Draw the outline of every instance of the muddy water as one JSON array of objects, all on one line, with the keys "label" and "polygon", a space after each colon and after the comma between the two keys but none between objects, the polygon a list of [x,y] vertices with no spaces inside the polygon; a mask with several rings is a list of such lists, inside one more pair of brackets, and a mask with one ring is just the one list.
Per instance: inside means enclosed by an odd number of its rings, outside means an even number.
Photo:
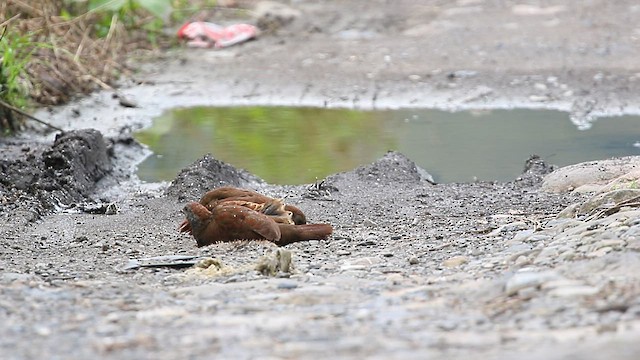
[{"label": "muddy water", "polygon": [[308,108],[262,107],[211,108],[197,107],[169,111],[155,120],[152,127],[136,135],[139,140],[149,146],[154,153],[140,165],[138,175],[145,181],[171,180],[181,168],[209,152],[217,158],[250,171],[271,183],[282,184],[309,183],[333,173],[349,170],[377,159],[388,150],[399,150],[427,170],[440,182],[465,182],[475,180],[511,180],[521,173],[524,161],[530,154],[538,154],[551,163],[561,166],[584,161],[627,155],[640,155],[640,116],[601,118],[587,131],[578,130],[569,120],[567,113],[547,110],[504,110],[449,112],[436,110],[414,109],[371,111]]}]

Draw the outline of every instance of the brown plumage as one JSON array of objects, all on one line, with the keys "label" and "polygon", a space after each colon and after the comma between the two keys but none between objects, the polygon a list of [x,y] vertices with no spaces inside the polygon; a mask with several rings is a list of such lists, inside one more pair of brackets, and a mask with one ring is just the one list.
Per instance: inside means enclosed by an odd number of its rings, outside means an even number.
[{"label": "brown plumage", "polygon": [[222,202],[210,211],[200,203],[192,202],[186,205],[183,210],[190,226],[191,231],[199,247],[218,242],[226,242],[236,240],[267,240],[279,245],[285,245],[295,242],[316,239],[325,239],[333,232],[330,224],[308,224],[298,225],[277,223],[269,216],[240,205]]},{"label": "brown plumage", "polygon": [[[233,201],[235,205],[244,206],[272,217],[276,222],[283,223],[290,223],[298,225],[306,224],[306,218],[303,212],[298,208],[292,205],[284,204],[282,200],[269,197],[248,189],[244,189],[232,187],[221,187],[209,191],[202,196],[199,203],[204,206],[210,211],[220,203],[225,202]],[[191,233],[191,228],[188,221],[184,220],[178,229],[182,232],[187,232]]]}]

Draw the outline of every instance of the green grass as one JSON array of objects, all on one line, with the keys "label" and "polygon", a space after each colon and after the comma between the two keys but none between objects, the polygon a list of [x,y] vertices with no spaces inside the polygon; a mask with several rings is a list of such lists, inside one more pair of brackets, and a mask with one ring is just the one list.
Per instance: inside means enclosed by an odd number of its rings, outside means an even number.
[{"label": "green grass", "polygon": [[[9,104],[20,109],[24,109],[28,105],[29,99],[29,94],[28,90],[30,81],[28,73],[26,71],[26,67],[37,44],[31,42],[29,35],[21,35],[5,27],[0,44],[0,99]],[[10,110],[3,107],[0,113],[0,132],[6,133],[17,126],[14,114],[10,114]]]}]

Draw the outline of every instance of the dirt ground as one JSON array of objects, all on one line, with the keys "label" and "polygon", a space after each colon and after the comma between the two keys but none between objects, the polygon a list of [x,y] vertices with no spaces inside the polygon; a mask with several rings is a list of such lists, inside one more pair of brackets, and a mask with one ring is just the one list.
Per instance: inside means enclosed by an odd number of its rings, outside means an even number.
[{"label": "dirt ground", "polygon": [[[291,105],[368,108],[429,107],[448,109],[529,107],[568,110],[576,126],[586,128],[601,115],[640,113],[640,26],[640,6],[631,1],[367,1],[294,1],[285,10],[272,5],[262,19],[291,19],[290,23],[249,43],[221,50],[183,49],[140,64],[137,76],[123,80],[119,93],[139,106],[123,108],[111,92],[98,93],[63,107],[41,110],[35,115],[71,132],[59,137],[39,129],[14,139],[1,139],[0,228],[0,352],[7,358],[258,358],[456,358],[635,359],[640,349],[640,214],[631,206],[617,212],[555,218],[567,205],[584,203],[592,195],[542,191],[541,180],[553,168],[533,158],[524,174],[508,183],[431,184],[411,160],[393,151],[372,164],[328,177],[323,185],[276,186],[208,157],[197,159],[170,184],[141,183],[134,174],[135,166],[148,152],[128,134],[149,125],[154,117],[170,107],[200,105]],[[294,269],[268,277],[253,268],[263,255],[273,256],[275,246],[263,242],[242,242],[197,248],[193,239],[177,232],[184,203],[221,184],[249,187],[296,204],[312,222],[331,222],[335,230],[329,240],[288,245]],[[128,268],[129,260],[168,255],[215,257],[225,265],[220,269],[161,267]]]}]

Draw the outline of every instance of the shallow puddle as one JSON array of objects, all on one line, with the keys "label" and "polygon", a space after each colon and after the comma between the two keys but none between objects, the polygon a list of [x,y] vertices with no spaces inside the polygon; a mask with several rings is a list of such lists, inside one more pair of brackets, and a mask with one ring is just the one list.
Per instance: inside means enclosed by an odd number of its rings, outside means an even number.
[{"label": "shallow puddle", "polygon": [[626,155],[640,155],[640,116],[627,116],[598,119],[590,130],[580,131],[569,120],[567,113],[547,110],[504,110],[449,112],[436,110],[414,109],[371,111],[334,109],[274,107],[237,107],[221,108],[197,107],[169,111],[155,120],[152,127],[136,134],[137,139],[150,147],[154,154],[139,165],[138,176],[145,181],[171,180],[184,167],[208,153],[219,159],[249,171],[274,184],[294,184],[309,183],[333,173],[351,170],[360,165],[372,162],[389,150],[400,151],[432,174],[437,182],[466,182],[475,180],[512,180],[522,172],[524,161],[532,154],[538,154],[548,162],[561,166],[586,161]]}]

